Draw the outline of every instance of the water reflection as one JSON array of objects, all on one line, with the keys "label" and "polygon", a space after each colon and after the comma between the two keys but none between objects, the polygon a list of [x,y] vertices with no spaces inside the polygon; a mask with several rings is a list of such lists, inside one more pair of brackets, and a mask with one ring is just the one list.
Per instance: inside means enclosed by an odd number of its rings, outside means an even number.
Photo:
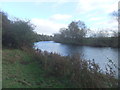
[{"label": "water reflection", "polygon": [[[80,54],[81,56],[83,56],[83,50],[84,48],[76,45],[66,45],[66,44],[61,44],[61,46],[64,52],[64,53],[66,53],[66,55],[75,55],[75,54]],[[65,54],[64,54],[65,55]]]},{"label": "water reflection", "polygon": [[105,47],[101,48],[97,47],[81,46],[73,45],[64,44],[56,43],[52,41],[43,41],[35,43],[35,47],[41,49],[43,51],[45,51],[57,53],[64,56],[70,55],[74,55],[74,54],[78,53],[82,56],[83,56],[84,59],[91,59],[89,60],[95,59],[97,63],[101,63],[102,66],[103,63],[107,63],[109,59],[114,60],[114,63],[118,64],[118,52],[120,52],[120,51],[117,51],[119,50],[115,48]]},{"label": "water reflection", "polygon": [[56,43],[52,41],[41,41],[43,42],[39,42],[35,43],[35,47],[41,49],[43,51],[45,51],[57,53],[64,56],[71,55],[73,55],[77,53],[78,55],[78,53],[80,54],[82,58],[89,60],[90,60],[94,59],[96,63],[98,63],[102,69],[105,69],[105,66],[108,62],[110,58],[111,61],[112,59],[114,63],[118,66],[118,52],[120,52],[117,48],[115,49],[116,48],[105,47],[101,48],[97,47],[81,46],[73,45],[64,44]]}]

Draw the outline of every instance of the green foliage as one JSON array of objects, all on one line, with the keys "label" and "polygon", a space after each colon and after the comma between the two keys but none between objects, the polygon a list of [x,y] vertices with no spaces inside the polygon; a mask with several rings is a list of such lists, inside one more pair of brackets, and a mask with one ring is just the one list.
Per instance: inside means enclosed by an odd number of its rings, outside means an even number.
[{"label": "green foliage", "polygon": [[68,28],[61,28],[60,30],[60,34],[56,34],[54,35],[54,39],[55,41],[59,41],[66,42],[70,40],[73,41],[78,42],[82,42],[82,41],[85,36],[87,32],[87,29],[85,24],[83,23],[85,22],[80,21],[76,21],[78,22],[75,21],[71,22],[68,26]]},{"label": "green foliage", "polygon": [[8,17],[5,13],[1,12],[2,16],[2,42],[3,46],[9,47],[12,48],[22,48],[20,47],[25,46],[32,47],[33,42],[35,41],[36,35],[33,31],[34,30],[34,26],[29,22],[31,21],[26,21],[17,19],[16,21],[12,21],[8,19]]},{"label": "green foliage", "polygon": [[83,22],[79,21],[77,22],[71,22],[68,27],[68,29],[66,28],[62,28],[60,29],[60,33],[56,34],[54,34],[54,38],[53,40],[57,42],[64,43],[72,44],[83,45],[93,46],[100,47],[120,47],[118,40],[120,37],[119,38],[120,34],[119,32],[113,32],[113,36],[110,37],[107,31],[103,32],[103,30],[101,30],[95,34],[92,34],[94,35],[88,37],[86,36],[88,31],[88,30]]}]

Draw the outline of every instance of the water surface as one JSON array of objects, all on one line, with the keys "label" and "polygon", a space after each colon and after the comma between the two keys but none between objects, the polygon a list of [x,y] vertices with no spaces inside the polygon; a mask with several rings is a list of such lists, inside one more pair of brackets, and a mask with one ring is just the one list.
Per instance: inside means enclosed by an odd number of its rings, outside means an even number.
[{"label": "water surface", "polygon": [[35,44],[35,48],[42,49],[40,50],[45,51],[57,53],[63,56],[72,55],[76,54],[77,53],[78,53],[82,56],[80,57],[87,60],[91,60],[94,59],[96,63],[98,63],[99,64],[101,68],[105,69],[105,65],[108,63],[109,59],[112,60],[118,67],[118,52],[120,52],[117,48],[105,47],[98,47],[82,46],[75,45],[65,44],[57,43],[53,41],[43,41],[39,42],[36,42]]}]

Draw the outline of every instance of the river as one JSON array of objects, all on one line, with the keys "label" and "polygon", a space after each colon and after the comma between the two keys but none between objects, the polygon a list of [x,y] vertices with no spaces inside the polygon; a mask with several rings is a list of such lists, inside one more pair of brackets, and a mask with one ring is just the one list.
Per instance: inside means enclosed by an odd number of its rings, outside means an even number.
[{"label": "river", "polygon": [[72,55],[77,54],[75,53],[79,53],[81,56],[81,58],[88,60],[92,60],[94,59],[97,64],[100,64],[98,65],[102,68],[100,69],[105,69],[105,65],[107,65],[107,64],[109,60],[109,59],[113,61],[116,66],[118,67],[118,57],[119,55],[118,54],[120,53],[120,49],[119,51],[118,48],[104,47],[97,47],[83,46],[75,45],[65,44],[57,43],[53,41],[39,41],[41,42],[36,42],[35,44],[35,48],[42,49],[40,50],[45,51],[57,53],[63,56]]}]

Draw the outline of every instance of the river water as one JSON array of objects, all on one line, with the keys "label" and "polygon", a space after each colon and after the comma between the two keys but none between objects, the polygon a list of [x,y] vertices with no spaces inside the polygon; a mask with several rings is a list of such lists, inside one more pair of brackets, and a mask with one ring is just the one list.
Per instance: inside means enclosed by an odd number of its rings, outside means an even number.
[{"label": "river water", "polygon": [[39,41],[41,42],[37,42],[33,45],[35,45],[35,48],[42,49],[40,50],[45,51],[57,53],[63,56],[72,55],[77,54],[75,53],[79,53],[81,56],[81,58],[88,60],[92,60],[94,59],[97,64],[100,64],[98,65],[102,68],[100,69],[105,69],[105,65],[107,65],[107,64],[109,60],[109,59],[113,61],[113,62],[118,68],[118,58],[120,50],[117,49],[119,48],[104,47],[98,47],[82,46],[75,45],[65,44],[57,43],[53,41]]}]

